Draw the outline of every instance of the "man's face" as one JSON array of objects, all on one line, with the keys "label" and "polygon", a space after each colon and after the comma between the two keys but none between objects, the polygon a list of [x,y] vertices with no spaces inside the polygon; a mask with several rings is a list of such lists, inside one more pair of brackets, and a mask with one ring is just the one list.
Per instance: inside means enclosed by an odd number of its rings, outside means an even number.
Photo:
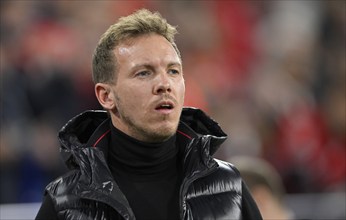
[{"label": "man's face", "polygon": [[162,36],[155,34],[150,34],[134,38],[118,45],[114,50],[118,63],[118,72],[117,81],[111,87],[111,91],[115,101],[115,107],[111,109],[112,121],[115,127],[127,134],[141,141],[150,142],[160,142],[165,140],[172,136],[176,131],[184,102],[185,86],[183,77],[181,60],[171,44]]}]

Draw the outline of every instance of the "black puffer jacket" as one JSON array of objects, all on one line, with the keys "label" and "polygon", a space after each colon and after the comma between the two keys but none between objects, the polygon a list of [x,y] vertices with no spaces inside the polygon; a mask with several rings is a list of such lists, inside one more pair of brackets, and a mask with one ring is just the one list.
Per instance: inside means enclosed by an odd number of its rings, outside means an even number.
[{"label": "black puffer jacket", "polygon": [[[59,219],[78,219],[82,220],[91,219],[136,219],[125,196],[120,190],[112,176],[107,164],[106,158],[107,150],[98,146],[107,146],[109,139],[109,119],[105,111],[87,111],[70,120],[62,129],[59,134],[62,155],[71,171],[65,175],[49,184],[46,189],[46,193],[51,197]],[[231,164],[214,159],[211,156],[226,138],[225,134],[215,122],[198,109],[184,108],[177,134],[181,136],[178,143],[185,146],[185,153],[182,159],[184,177],[180,190],[180,213],[181,219],[242,219],[243,212],[242,207],[242,194],[244,187],[238,172]],[[260,216],[256,206],[254,212]]]}]

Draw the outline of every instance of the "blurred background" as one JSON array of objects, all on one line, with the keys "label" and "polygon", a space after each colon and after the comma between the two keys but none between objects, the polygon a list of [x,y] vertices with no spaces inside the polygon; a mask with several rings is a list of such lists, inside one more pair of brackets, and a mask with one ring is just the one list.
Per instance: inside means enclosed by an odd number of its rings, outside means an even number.
[{"label": "blurred background", "polygon": [[95,97],[91,76],[91,57],[99,38],[104,31],[119,18],[143,7],[160,12],[172,24],[178,27],[177,43],[182,54],[187,93],[185,105],[201,108],[217,121],[230,137],[215,156],[226,161],[235,156],[244,155],[263,159],[277,169],[284,186],[286,202],[298,218],[345,219],[345,182],[346,120],[345,98],[346,66],[345,62],[346,16],[345,1],[190,1],[46,1],[18,0],[0,2],[1,21],[1,40],[0,55],[1,67],[0,186],[0,202],[3,214],[8,204],[40,204],[45,185],[66,171],[60,159],[57,132],[70,118],[87,109],[101,109]]}]

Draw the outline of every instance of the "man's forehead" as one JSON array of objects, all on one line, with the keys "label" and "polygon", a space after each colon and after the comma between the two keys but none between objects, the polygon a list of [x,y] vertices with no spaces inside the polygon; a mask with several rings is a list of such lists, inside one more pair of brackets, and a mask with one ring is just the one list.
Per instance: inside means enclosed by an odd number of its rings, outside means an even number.
[{"label": "man's forehead", "polygon": [[128,47],[124,46],[120,46],[117,48],[118,50],[119,55],[123,55],[131,53],[131,49]]},{"label": "man's forehead", "polygon": [[127,61],[129,61],[133,59],[137,60],[141,57],[141,61],[148,61],[152,60],[153,56],[149,56],[155,54],[160,56],[160,60],[166,58],[168,62],[173,63],[171,62],[181,63],[180,57],[179,57],[172,44],[166,39],[162,36],[157,34],[153,34],[151,35],[144,35],[133,38],[128,39],[123,41],[116,46],[113,51],[118,59],[124,59],[122,58],[131,59]]}]

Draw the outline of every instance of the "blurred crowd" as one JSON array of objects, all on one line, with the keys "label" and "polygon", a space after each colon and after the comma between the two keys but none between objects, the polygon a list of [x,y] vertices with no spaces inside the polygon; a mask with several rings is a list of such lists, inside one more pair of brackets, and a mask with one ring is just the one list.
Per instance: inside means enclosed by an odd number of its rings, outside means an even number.
[{"label": "blurred crowd", "polygon": [[45,185],[66,170],[59,157],[59,144],[56,137],[59,129],[73,116],[87,109],[101,109],[95,97],[91,76],[91,57],[100,35],[121,16],[143,7],[159,12],[172,24],[178,26],[177,44],[181,51],[187,91],[185,105],[201,108],[221,124],[229,138],[216,156],[224,160],[236,155],[247,155],[264,159],[279,171],[286,193],[345,192],[346,115],[345,98],[346,66],[345,62],[346,16],[345,1],[158,1],[151,0],[131,1],[18,1],[0,1],[1,22],[0,73],[1,78],[0,175],[0,203],[40,202]]}]

